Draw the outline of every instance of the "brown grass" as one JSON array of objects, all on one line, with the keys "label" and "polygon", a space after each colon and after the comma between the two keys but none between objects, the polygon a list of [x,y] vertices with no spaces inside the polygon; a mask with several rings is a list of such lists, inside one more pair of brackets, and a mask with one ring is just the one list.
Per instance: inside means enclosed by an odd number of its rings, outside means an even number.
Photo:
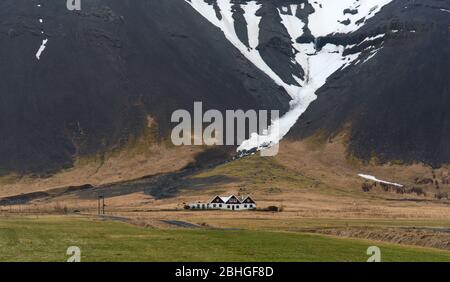
[{"label": "brown grass", "polygon": [[[450,202],[436,200],[431,192],[427,197],[411,195],[400,195],[377,190],[367,193],[362,192],[361,184],[365,181],[358,177],[357,173],[367,173],[383,179],[408,185],[415,185],[414,178],[437,178],[448,175],[449,166],[434,170],[422,164],[407,165],[393,164],[380,165],[370,164],[366,165],[356,159],[348,157],[342,144],[345,138],[337,136],[332,142],[314,139],[303,142],[282,142],[279,155],[273,158],[253,156],[201,171],[182,180],[184,186],[178,194],[171,198],[157,199],[143,193],[137,193],[106,199],[106,214],[131,218],[134,224],[155,228],[169,228],[162,220],[179,220],[210,227],[297,231],[319,232],[342,236],[363,237],[386,240],[380,237],[384,230],[401,233],[404,227],[410,228],[434,226],[439,227],[450,227]],[[201,148],[170,148],[161,146],[151,148],[148,152],[139,154],[115,153],[100,164],[96,161],[90,161],[48,179],[36,179],[22,178],[17,184],[8,177],[0,184],[0,194],[9,195],[70,185],[89,184],[101,184],[136,178],[146,175],[178,170],[192,161]],[[97,200],[80,199],[76,194],[69,194],[58,198],[35,201],[27,205],[3,207],[0,214],[53,213],[72,212],[77,209],[83,214],[97,214]],[[188,202],[205,201],[218,194],[253,195],[261,210],[270,206],[284,207],[281,212],[269,212],[185,211],[182,206]],[[420,241],[419,245],[442,247],[446,240],[438,236],[437,240]],[[409,239],[421,234],[428,237],[427,233],[405,231]],[[210,180],[216,176],[224,177],[230,181],[218,182]],[[207,184],[200,189],[189,185],[203,181]],[[441,185],[440,191],[449,191],[448,185]],[[436,188],[429,184],[425,189],[433,192]],[[320,141],[322,145],[313,145]],[[409,244],[415,244],[412,238]]]},{"label": "brown grass", "polygon": [[[438,169],[434,169],[426,165],[418,163],[410,165],[390,164],[379,165],[371,164],[366,164],[354,158],[347,155],[345,148],[343,144],[344,136],[336,136],[332,143],[326,143],[321,149],[315,150],[311,150],[310,140],[303,142],[293,142],[287,141],[281,143],[280,153],[276,156],[276,160],[285,167],[292,170],[303,174],[308,177],[315,179],[320,179],[324,184],[349,191],[360,191],[364,180],[357,176],[358,173],[373,175],[380,179],[398,183],[411,187],[420,187],[428,192],[431,199],[436,191],[435,185],[418,185],[414,182],[416,178],[433,178],[434,174],[439,183],[442,191],[450,191],[450,185],[441,183],[444,177],[450,175],[450,166],[448,165]],[[397,197],[394,195],[388,195],[388,197]]]},{"label": "brown grass", "polygon": [[181,169],[194,160],[194,156],[200,152],[203,148],[195,147],[173,147],[169,148],[163,145],[153,145],[140,153],[124,150],[107,155],[105,159],[98,157],[83,158],[77,161],[74,168],[69,169],[60,172],[48,178],[40,178],[28,176],[10,176],[0,179],[0,197],[4,197],[24,193],[49,190],[50,189],[68,186],[77,186],[86,184],[99,185],[140,178],[144,176],[176,171]]}]

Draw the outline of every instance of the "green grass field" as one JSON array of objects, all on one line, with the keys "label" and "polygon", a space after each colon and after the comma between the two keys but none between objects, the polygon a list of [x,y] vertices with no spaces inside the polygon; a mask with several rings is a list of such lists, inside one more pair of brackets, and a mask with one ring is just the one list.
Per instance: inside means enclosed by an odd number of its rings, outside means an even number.
[{"label": "green grass field", "polygon": [[370,246],[375,245],[381,248],[383,261],[450,261],[450,252],[421,248],[408,247],[361,240],[345,239],[289,232],[252,231],[248,230],[231,230],[149,229],[118,222],[100,221],[70,217],[45,217],[41,218],[1,218],[0,223],[0,261],[67,261],[66,249],[70,246],[78,246],[81,250],[81,261],[232,261],[348,261],[363,262],[367,260],[366,250]]}]

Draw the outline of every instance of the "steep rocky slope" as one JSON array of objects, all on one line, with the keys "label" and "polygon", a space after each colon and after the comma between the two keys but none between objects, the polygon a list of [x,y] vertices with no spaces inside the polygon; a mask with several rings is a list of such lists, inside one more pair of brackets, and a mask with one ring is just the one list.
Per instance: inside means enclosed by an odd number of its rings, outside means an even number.
[{"label": "steep rocky slope", "polygon": [[226,38],[251,61],[287,91],[293,99],[290,112],[279,120],[280,131],[245,143],[241,147],[243,152],[275,144],[287,134],[294,139],[320,134],[323,139],[327,139],[345,130],[349,132],[347,145],[349,153],[364,160],[376,159],[384,162],[393,160],[407,162],[419,161],[436,166],[450,162],[450,126],[449,101],[450,97],[448,76],[450,72],[449,45],[450,8],[448,1],[436,0],[378,0],[308,1],[304,0],[276,1],[186,0],[203,16],[222,30]]},{"label": "steep rocky slope", "polygon": [[[381,161],[422,162],[436,167],[450,162],[450,83],[448,78],[450,73],[450,6],[448,1],[395,1],[376,16],[363,28],[354,33],[351,38],[364,36],[375,31],[385,33],[383,46],[373,58],[367,62],[332,75],[325,86],[318,93],[318,98],[311,106],[292,131],[292,137],[303,137],[318,133],[331,137],[342,131],[348,131],[348,148],[350,153],[367,160],[375,158]],[[339,35],[333,40],[342,40]]]},{"label": "steep rocky slope", "polygon": [[175,109],[192,109],[194,101],[203,101],[204,108],[227,109],[287,109],[289,98],[286,92],[250,63],[223,38],[222,34],[201,17],[183,1],[153,1],[103,0],[83,1],[82,11],[74,12],[66,10],[66,1],[42,1],[6,0],[0,2],[0,74],[2,78],[0,91],[0,172],[44,172],[72,166],[74,159],[78,156],[100,153],[127,143],[130,138],[141,135],[150,121],[156,125],[159,137],[166,137],[171,127],[170,116]]},{"label": "steep rocky slope", "polygon": [[347,149],[350,154],[366,160],[375,158],[382,161],[398,160],[406,162],[420,161],[436,166],[450,162],[449,69],[449,2],[444,0],[354,0],[331,1],[319,0],[184,0],[162,1],[100,0],[84,1],[80,12],[67,11],[64,1],[23,1],[4,0],[0,4],[0,72],[2,79],[0,88],[0,173],[47,172],[70,167],[79,156],[97,155],[122,146],[141,136],[149,136],[155,143],[167,137],[171,129],[170,116],[175,109],[191,109],[194,101],[202,101],[206,109],[279,109],[287,113],[277,123],[281,130],[241,144],[240,149],[245,150],[273,145],[286,136],[296,140],[319,134],[326,140],[343,131],[348,132]]}]

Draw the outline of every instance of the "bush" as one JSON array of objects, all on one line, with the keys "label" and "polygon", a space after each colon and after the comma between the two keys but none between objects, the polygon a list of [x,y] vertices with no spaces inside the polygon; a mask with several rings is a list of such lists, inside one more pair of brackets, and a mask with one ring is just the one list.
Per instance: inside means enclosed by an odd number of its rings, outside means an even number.
[{"label": "bush", "polygon": [[439,200],[446,199],[448,199],[448,193],[444,192],[440,192],[436,194],[435,193],[435,198]]},{"label": "bush", "polygon": [[265,211],[275,212],[279,212],[281,211],[279,207],[275,206],[270,206],[266,208]]},{"label": "bush", "polygon": [[408,193],[414,193],[419,196],[425,196],[427,195],[425,191],[421,188],[417,187],[413,187],[409,189]]},{"label": "bush", "polygon": [[374,185],[371,184],[367,182],[366,182],[362,184],[362,188],[363,192],[370,192],[374,186]]}]

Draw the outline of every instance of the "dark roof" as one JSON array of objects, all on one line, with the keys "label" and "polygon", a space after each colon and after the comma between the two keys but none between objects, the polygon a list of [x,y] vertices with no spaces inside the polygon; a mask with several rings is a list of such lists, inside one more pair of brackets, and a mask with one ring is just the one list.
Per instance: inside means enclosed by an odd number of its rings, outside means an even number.
[{"label": "dark roof", "polygon": [[240,205],[241,201],[238,197],[237,197],[233,195],[229,197],[228,198],[225,203],[228,204],[232,204],[239,203]]},{"label": "dark roof", "polygon": [[248,196],[241,202],[244,203],[255,204],[255,201],[249,196]]},{"label": "dark roof", "polygon": [[224,203],[223,199],[219,196],[215,196],[210,202],[211,203]]}]

